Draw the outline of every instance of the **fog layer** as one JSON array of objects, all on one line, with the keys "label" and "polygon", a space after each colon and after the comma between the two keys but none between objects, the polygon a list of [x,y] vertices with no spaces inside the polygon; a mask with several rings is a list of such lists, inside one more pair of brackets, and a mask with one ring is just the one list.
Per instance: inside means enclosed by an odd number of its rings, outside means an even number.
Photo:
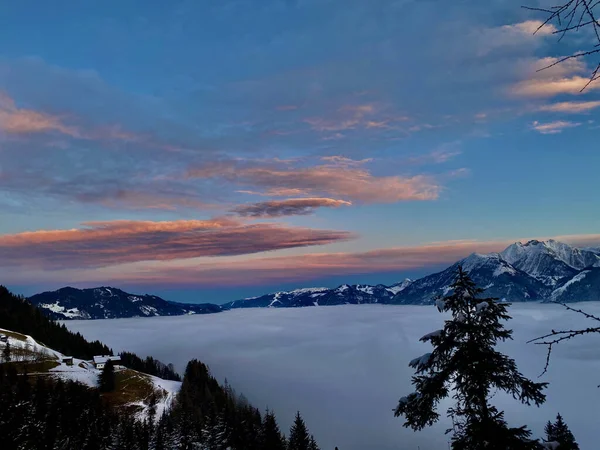
[{"label": "fog layer", "polygon": [[[237,310],[212,315],[64,322],[71,330],[81,332],[87,339],[100,339],[115,351],[128,350],[143,355],[151,355],[166,363],[172,362],[181,373],[189,359],[198,358],[209,365],[214,375],[221,381],[226,377],[238,392],[243,392],[256,407],[274,409],[283,430],[289,429],[294,413],[299,409],[323,450],[338,446],[340,450],[445,449],[449,438],[444,433],[450,422],[445,416],[446,404],[442,404],[442,422],[419,433],[403,428],[401,418],[394,418],[393,409],[400,397],[412,391],[410,380],[414,370],[408,367],[409,360],[428,351],[431,346],[417,341],[422,335],[442,327],[446,316],[430,306],[347,305],[330,307]],[[600,335],[579,338],[560,345],[553,352],[550,369],[541,379],[550,382],[547,403],[540,408],[522,406],[500,394],[494,395],[494,402],[505,411],[511,425],[527,424],[534,432],[534,437],[543,437],[543,424],[560,412],[579,441],[582,450],[594,449],[600,434]],[[590,321],[557,305],[515,304],[510,309],[513,319],[506,325],[514,330],[514,341],[502,345],[502,349],[515,359],[523,374],[536,379],[543,369],[546,353],[545,347],[524,343],[529,339],[555,330],[594,325]],[[600,315],[600,302],[579,305],[588,311]]]}]

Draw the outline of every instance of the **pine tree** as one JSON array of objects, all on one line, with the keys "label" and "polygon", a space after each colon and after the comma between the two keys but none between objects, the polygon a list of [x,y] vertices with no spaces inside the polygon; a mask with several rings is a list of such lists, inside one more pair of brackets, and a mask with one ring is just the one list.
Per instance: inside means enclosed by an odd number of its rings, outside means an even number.
[{"label": "pine tree", "polygon": [[559,442],[559,450],[579,450],[579,446],[570,430],[559,413],[554,424],[549,421],[545,426],[546,438],[547,442]]},{"label": "pine tree", "polygon": [[[452,294],[436,301],[437,310],[450,312],[453,318],[445,322],[444,328],[423,336],[420,341],[432,343],[433,351],[411,361],[409,365],[417,370],[411,381],[417,391],[401,399],[395,411],[396,416],[403,415],[406,419],[404,426],[419,430],[436,422],[440,418],[436,407],[441,400],[451,395],[456,404],[447,411],[454,424],[452,443],[452,450],[515,450],[539,448],[539,444],[529,439],[531,433],[526,427],[510,428],[504,418],[504,413],[489,403],[490,393],[495,389],[507,392],[522,403],[539,405],[545,401],[545,396],[542,392],[547,383],[536,383],[526,378],[518,371],[514,360],[495,350],[496,343],[510,339],[513,331],[505,329],[501,321],[511,319],[507,312],[507,304],[498,302],[496,298],[477,298],[484,290],[477,287],[465,271],[459,266]],[[453,386],[452,395],[449,389]]]},{"label": "pine tree", "polygon": [[288,450],[309,450],[310,441],[310,437],[306,425],[299,412],[297,412],[294,422],[290,430],[290,433],[288,445]]},{"label": "pine tree", "polygon": [[310,438],[308,449],[311,450],[320,450],[315,440],[313,435],[311,435]]},{"label": "pine tree", "polygon": [[282,434],[276,420],[274,413],[268,410],[267,411],[262,422],[261,443],[261,448],[264,450],[286,450],[286,439]]},{"label": "pine tree", "polygon": [[110,392],[114,391],[115,387],[115,375],[113,362],[109,359],[105,364],[99,377],[99,388],[101,392]]},{"label": "pine tree", "polygon": [[7,341],[4,349],[3,352],[3,358],[4,362],[10,362],[11,360],[11,352],[10,343],[8,342]]}]

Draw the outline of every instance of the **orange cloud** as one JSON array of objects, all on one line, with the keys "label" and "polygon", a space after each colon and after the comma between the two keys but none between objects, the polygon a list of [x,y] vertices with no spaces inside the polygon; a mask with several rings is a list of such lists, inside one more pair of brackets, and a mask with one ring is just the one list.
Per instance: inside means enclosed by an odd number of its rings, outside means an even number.
[{"label": "orange cloud", "polygon": [[63,123],[60,117],[31,110],[16,107],[14,101],[5,94],[0,93],[0,129],[6,133],[19,134],[37,133],[55,131],[74,137],[80,137],[79,131],[74,127],[66,125]]},{"label": "orange cloud", "polygon": [[321,132],[333,132],[356,129],[383,129],[394,128],[393,123],[409,120],[407,116],[398,115],[382,114],[379,107],[372,104],[363,104],[359,105],[345,105],[341,107],[334,113],[332,117],[325,118],[321,117],[311,117],[304,119],[304,122],[309,124],[313,130]]},{"label": "orange cloud", "polygon": [[[331,276],[335,276],[398,271],[429,267],[437,267],[451,264],[474,252],[485,253],[500,251],[516,241],[526,242],[530,239],[503,239],[490,241],[462,240],[435,242],[419,246],[386,248],[363,252],[345,253],[318,253],[288,256],[252,258],[241,260],[224,257],[207,261],[172,262],[158,263],[147,262],[103,269],[68,271],[61,275],[83,281],[100,283],[111,282],[135,282],[148,285],[157,284],[203,286],[235,285],[244,286],[295,281],[301,286],[311,280]],[[581,247],[600,245],[600,234],[595,234],[584,235],[554,236],[555,239]],[[49,280],[56,282],[56,274],[51,274]],[[536,237],[541,240],[548,237]]]},{"label": "orange cloud", "polygon": [[556,31],[556,27],[552,24],[548,24],[544,25],[542,21],[536,20],[529,20],[519,23],[510,25],[506,25],[500,28],[504,30],[511,32],[516,32],[528,35],[533,35],[534,33],[540,35],[551,35]]},{"label": "orange cloud", "polygon": [[532,125],[532,129],[536,130],[542,134],[554,134],[561,133],[564,129],[576,127],[581,125],[580,123],[565,121],[557,121],[546,123],[542,123],[535,121]]},{"label": "orange cloud", "polygon": [[583,102],[562,102],[551,104],[541,106],[538,110],[541,111],[552,112],[575,113],[580,113],[587,112],[600,107],[600,101],[587,101]]},{"label": "orange cloud", "polygon": [[316,208],[326,207],[329,208],[337,208],[341,206],[349,206],[352,202],[327,198],[297,198],[278,201],[277,200],[241,205],[231,210],[241,216],[248,217],[278,217],[296,215],[305,215],[313,213]]},{"label": "orange cloud", "polygon": [[546,57],[530,62],[526,71],[526,79],[510,87],[509,91],[512,95],[522,97],[551,97],[562,94],[579,95],[584,87],[589,91],[600,88],[597,82],[589,84],[591,71],[588,67],[583,59],[575,58],[566,60],[559,62],[562,58],[552,57]]},{"label": "orange cloud", "polygon": [[[576,95],[580,94],[582,90],[589,82],[589,78],[578,76],[573,76],[559,79],[541,79],[527,80],[517,84],[512,90],[513,94],[520,96],[537,97],[550,97],[561,94],[569,94]],[[589,90],[600,89],[600,83],[592,83],[586,88]]]},{"label": "orange cloud", "polygon": [[366,203],[391,203],[412,200],[433,200],[438,198],[441,188],[432,177],[424,175],[408,176],[374,176],[366,168],[337,161],[332,164],[326,164],[310,167],[297,168],[286,166],[261,167],[255,166],[243,166],[232,161],[218,163],[189,170],[187,176],[193,178],[222,178],[234,183],[254,187],[249,191],[254,193],[258,187],[265,195],[276,196],[303,195],[311,196],[326,194],[330,196]]},{"label": "orange cloud", "polygon": [[85,128],[65,124],[62,117],[28,109],[17,107],[13,99],[0,91],[0,131],[12,134],[30,134],[55,132],[75,138],[89,140],[110,140],[131,142],[136,141],[145,141],[151,145],[167,149],[167,145],[153,142],[146,136],[125,130],[116,125],[85,129]]},{"label": "orange cloud", "polygon": [[41,268],[47,270],[92,267],[102,267],[144,261],[164,261],[211,256],[241,255],[283,249],[327,244],[353,238],[349,232],[295,227],[271,223],[248,224],[229,218],[219,218],[208,220],[185,220],[160,222],[142,221],[85,222],[82,228],[63,230],[44,230],[0,236],[0,266]]}]

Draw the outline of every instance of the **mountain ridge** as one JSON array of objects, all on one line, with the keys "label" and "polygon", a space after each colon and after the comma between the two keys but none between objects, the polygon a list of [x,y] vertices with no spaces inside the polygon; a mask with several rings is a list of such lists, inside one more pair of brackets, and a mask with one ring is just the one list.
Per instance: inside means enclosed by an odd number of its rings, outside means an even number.
[{"label": "mountain ridge", "polygon": [[210,303],[194,304],[172,302],[153,295],[130,294],[120,289],[106,286],[86,289],[67,287],[34,295],[29,300],[53,319],[94,319],[216,313],[225,310],[245,308],[272,308],[328,306],[347,304],[432,304],[436,297],[447,295],[459,264],[469,272],[474,281],[486,290],[486,295],[513,302],[542,301],[554,301],[567,302],[600,300],[600,249],[590,248],[581,249],[553,240],[542,241],[532,240],[525,243],[515,242],[502,251],[487,254],[473,253],[439,272],[414,280],[409,279],[390,285],[343,284],[335,288],[316,287],[300,288],[289,291],[281,291],[233,301],[220,305]]},{"label": "mountain ridge", "polygon": [[217,313],[221,311],[221,306],[209,303],[199,304],[190,304],[167,301],[158,296],[146,294],[131,294],[117,288],[105,286],[82,289],[67,286],[54,291],[46,291],[29,297],[30,302],[42,310],[51,318],[57,320],[82,319],[100,319],[184,315]]},{"label": "mountain ridge", "polygon": [[[389,286],[349,285],[345,284],[333,289],[323,289],[309,297],[302,292],[312,288],[266,294],[261,296],[229,302],[220,306],[224,309],[233,309],[253,307],[287,307],[374,303],[387,304],[432,304],[436,296],[447,295],[459,264],[469,272],[476,283],[486,289],[486,294],[507,301],[583,301],[600,299],[600,267],[600,249],[590,248],[581,249],[551,239],[546,241],[532,240],[525,243],[517,242],[509,246],[504,251],[486,254],[474,253],[453,264],[444,270],[415,280],[409,280]],[[389,292],[396,286],[402,286],[390,297]],[[347,291],[346,295],[339,294]]]}]

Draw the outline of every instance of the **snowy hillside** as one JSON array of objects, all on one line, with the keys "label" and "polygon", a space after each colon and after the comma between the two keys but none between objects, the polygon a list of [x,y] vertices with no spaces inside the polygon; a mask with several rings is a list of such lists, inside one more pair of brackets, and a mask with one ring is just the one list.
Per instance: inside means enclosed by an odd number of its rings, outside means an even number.
[{"label": "snowy hillside", "polygon": [[210,304],[186,304],[167,301],[157,296],[149,295],[137,295],[128,293],[116,288],[104,287],[85,289],[78,289],[70,287],[66,287],[58,290],[46,292],[34,295],[29,298],[32,303],[44,311],[49,317],[57,320],[76,319],[95,319],[139,317],[183,315],[214,313],[221,310],[218,305]]},{"label": "snowy hillside", "polygon": [[[95,368],[93,362],[70,357],[52,349],[36,341],[30,336],[0,328],[0,335],[7,335],[7,342],[0,342],[0,355],[8,344],[12,361],[8,364],[16,364],[26,367],[28,375],[33,377],[42,376],[57,378],[77,382],[92,388],[98,387],[98,378],[101,371]],[[181,386],[181,382],[166,380],[117,365],[115,365],[116,391],[108,394],[116,405],[133,411],[137,418],[141,420],[146,419],[150,407],[149,402],[150,398],[153,394],[157,401],[155,408],[157,421],[164,411],[170,408],[175,397]]]}]

